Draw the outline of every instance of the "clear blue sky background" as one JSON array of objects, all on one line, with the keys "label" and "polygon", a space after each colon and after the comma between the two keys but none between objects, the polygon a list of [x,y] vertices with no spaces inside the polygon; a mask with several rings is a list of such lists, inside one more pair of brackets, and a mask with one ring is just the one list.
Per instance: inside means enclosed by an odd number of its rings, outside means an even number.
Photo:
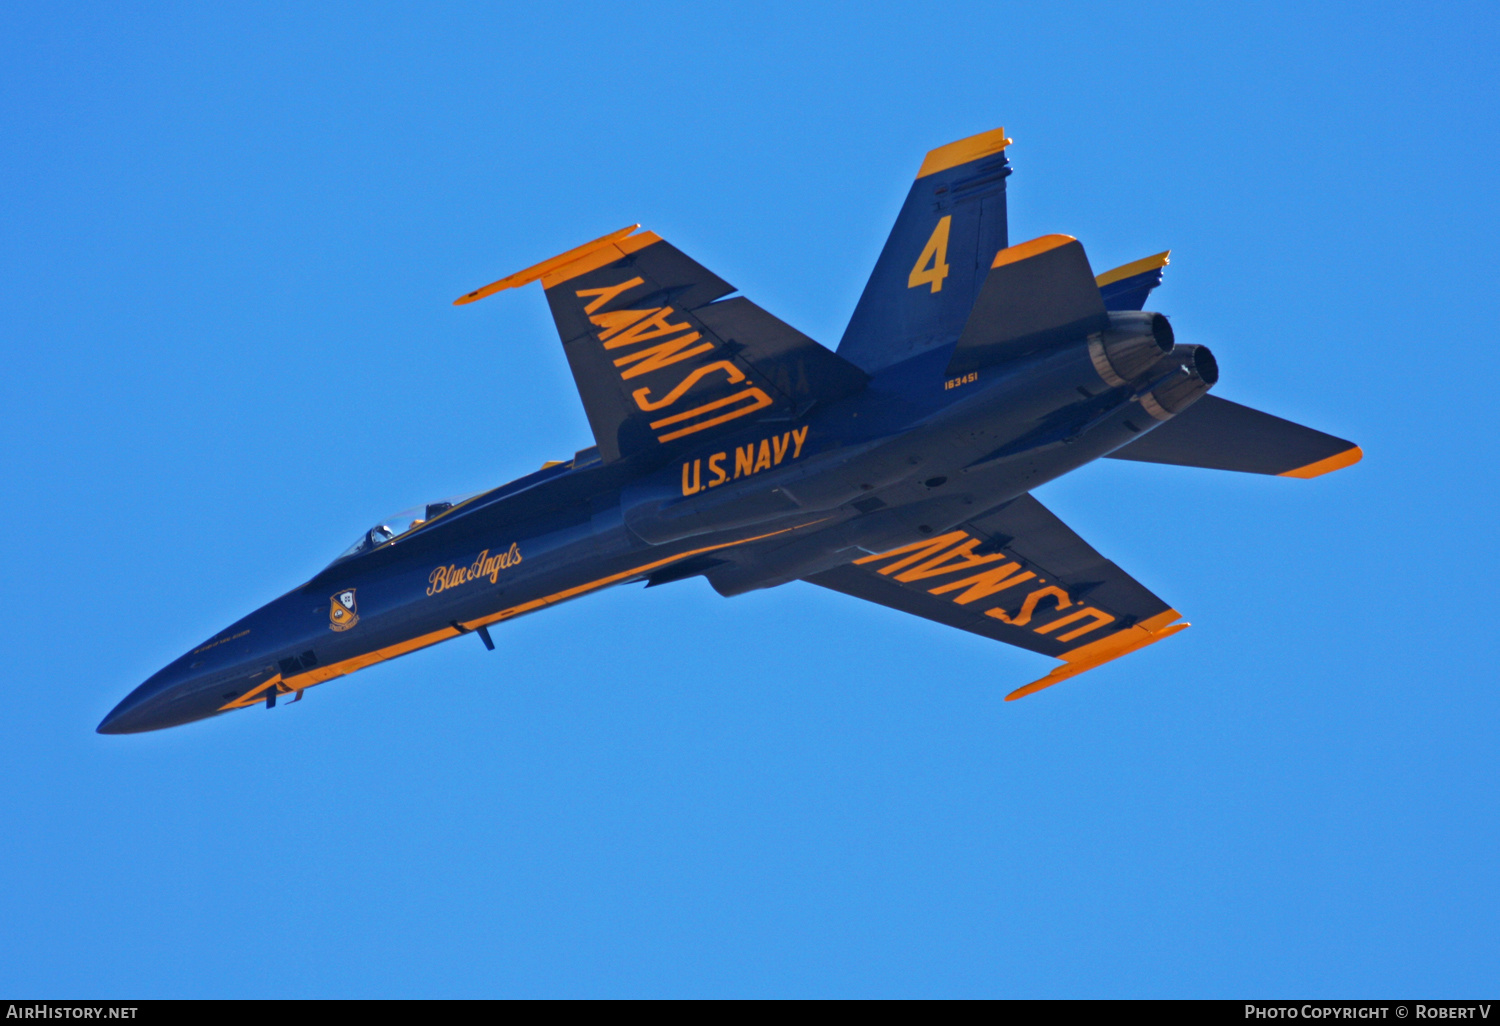
[{"label": "clear blue sky background", "polygon": [[[1495,581],[1497,87],[1495,5],[757,5],[736,11],[699,3],[393,6],[9,4],[0,15],[0,493],[12,527],[0,559],[5,701],[0,723],[0,993],[34,995],[1472,995],[1493,993],[1500,968]],[[1052,662],[802,584],[723,601],[702,581],[600,594],[503,627],[495,654],[459,640],[315,689],[303,703],[143,736],[97,737],[94,725],[135,684],[230,621],[306,579],[380,515],[430,498],[499,484],[592,442],[539,288],[454,309],[456,295],[622,225],[641,220],[814,338],[835,344],[925,150],[1002,123],[1012,134],[1011,239],[1076,234],[1101,269],[1170,247],[1174,260],[1154,305],[1220,357],[1221,394],[1359,441],[1364,463],[1310,483],[1107,461],[1041,490],[1048,506],[1196,624],[1170,641],[1016,704],[1001,699]]]}]

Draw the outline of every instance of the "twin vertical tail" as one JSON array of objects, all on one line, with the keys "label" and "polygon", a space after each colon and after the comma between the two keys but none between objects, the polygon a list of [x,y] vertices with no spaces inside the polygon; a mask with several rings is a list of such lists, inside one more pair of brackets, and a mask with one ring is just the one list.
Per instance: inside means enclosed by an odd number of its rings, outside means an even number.
[{"label": "twin vertical tail", "polygon": [[952,344],[963,330],[995,253],[1007,246],[1006,179],[1010,172],[1005,150],[1011,142],[1001,127],[936,149],[926,156],[839,345],[837,354],[871,373],[923,352]]},{"label": "twin vertical tail", "polygon": [[[1096,280],[1081,244],[1069,235],[1048,235],[1010,248],[1007,235],[1006,180],[1010,171],[1005,149],[1011,144],[1002,128],[960,140],[927,153],[837,350],[840,356],[872,373],[927,351],[953,347],[946,374],[951,377],[1033,353],[1049,346],[1092,338],[1118,366],[1096,359],[1111,385],[1125,385],[1171,352],[1170,330],[1163,317],[1134,313],[1160,279],[1167,254],[1157,254]],[[1179,386],[1159,409],[1186,406]],[[1139,352],[1126,352],[1142,339],[1155,345]],[[1136,323],[1142,316],[1156,318],[1145,332]],[[1183,354],[1186,365],[1196,365],[1192,352]],[[1211,366],[1206,350],[1200,363]]]},{"label": "twin vertical tail", "polygon": [[947,367],[946,376],[962,375],[984,367],[1018,359],[1052,346],[1083,343],[1103,384],[1113,388],[1131,389],[1142,406],[1158,421],[1166,421],[1206,393],[1218,379],[1217,364],[1206,346],[1177,345],[1170,323],[1159,313],[1109,309],[1080,242],[1068,235],[1048,235],[997,252]]},{"label": "twin vertical tail", "polygon": [[1077,341],[1109,329],[1111,322],[1082,245],[1073,236],[1047,235],[1000,251],[989,262],[988,272],[957,342],[947,373],[952,376],[1024,356],[1054,344]]}]

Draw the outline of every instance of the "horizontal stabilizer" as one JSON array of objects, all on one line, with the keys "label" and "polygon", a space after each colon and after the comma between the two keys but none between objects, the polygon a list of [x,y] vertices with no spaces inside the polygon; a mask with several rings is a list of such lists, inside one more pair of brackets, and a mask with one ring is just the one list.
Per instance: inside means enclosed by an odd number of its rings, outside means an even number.
[{"label": "horizontal stabilizer", "polygon": [[1163,281],[1163,269],[1168,265],[1170,251],[1164,251],[1108,271],[1098,276],[1096,282],[1107,311],[1142,311],[1150,294]]},{"label": "horizontal stabilizer", "polygon": [[1311,478],[1351,465],[1362,459],[1362,451],[1354,443],[1209,394],[1169,420],[1111,454],[1109,458],[1301,478]]},{"label": "horizontal stabilizer", "polygon": [[1108,326],[1107,310],[1081,243],[1068,235],[1048,235],[999,251],[994,259],[958,341],[946,372],[950,377],[1031,353],[1054,343],[1081,339]]}]

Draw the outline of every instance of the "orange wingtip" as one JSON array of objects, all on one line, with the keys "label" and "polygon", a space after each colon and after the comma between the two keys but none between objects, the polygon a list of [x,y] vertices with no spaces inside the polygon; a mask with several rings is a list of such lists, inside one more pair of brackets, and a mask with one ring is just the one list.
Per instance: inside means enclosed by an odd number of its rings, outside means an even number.
[{"label": "orange wingtip", "polygon": [[1170,249],[1126,264],[1108,271],[1096,277],[1096,286],[1101,288],[1118,281],[1169,265]]},{"label": "orange wingtip", "polygon": [[599,250],[619,242],[640,228],[640,224],[635,224],[596,239],[466,294],[454,301],[454,305],[463,305],[474,302],[502,290],[527,284]]},{"label": "orange wingtip", "polygon": [[1363,455],[1361,447],[1355,446],[1338,454],[1302,467],[1281,473],[1280,476],[1303,479],[1314,478],[1352,465],[1359,462]]},{"label": "orange wingtip", "polygon": [[616,261],[649,245],[662,241],[654,232],[646,231],[619,240],[590,251],[565,264],[548,270],[540,276],[544,289],[550,289],[563,282],[577,277]]},{"label": "orange wingtip", "polygon": [[1173,609],[1163,613],[1100,640],[1065,653],[1060,658],[1065,662],[1044,677],[1015,690],[1006,696],[1006,702],[1019,699],[1171,636],[1189,627],[1189,623],[1172,623],[1182,616]]},{"label": "orange wingtip", "polygon": [[1005,131],[1002,127],[953,142],[937,148],[927,154],[917,175],[918,179],[989,156],[1002,151],[1014,141],[1005,136]]},{"label": "orange wingtip", "polygon": [[1077,240],[1072,236],[1061,234],[1047,235],[1000,250],[992,261],[992,268],[1025,260]]}]

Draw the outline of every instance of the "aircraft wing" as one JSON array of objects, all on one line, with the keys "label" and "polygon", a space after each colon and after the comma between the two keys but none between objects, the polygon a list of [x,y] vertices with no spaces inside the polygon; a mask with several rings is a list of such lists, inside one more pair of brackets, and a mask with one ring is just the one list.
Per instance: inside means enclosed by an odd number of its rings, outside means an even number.
[{"label": "aircraft wing", "polygon": [[1100,554],[1029,494],[941,535],[932,535],[806,578],[812,583],[1062,660],[1063,664],[1042,678],[1009,694],[1006,700],[1017,699],[1181,631],[1180,614]]},{"label": "aircraft wing", "polygon": [[742,296],[725,299],[735,288],[655,234],[632,225],[463,296],[456,303],[472,302],[502,289],[541,281],[602,458],[608,461],[678,443],[697,444],[719,430],[739,429],[762,419],[786,420],[804,413],[815,401],[829,402],[862,390],[869,377],[861,370]]},{"label": "aircraft wing", "polygon": [[1202,397],[1178,415],[1108,455],[1109,458],[1309,479],[1359,462],[1364,453],[1355,443],[1210,394]]}]

